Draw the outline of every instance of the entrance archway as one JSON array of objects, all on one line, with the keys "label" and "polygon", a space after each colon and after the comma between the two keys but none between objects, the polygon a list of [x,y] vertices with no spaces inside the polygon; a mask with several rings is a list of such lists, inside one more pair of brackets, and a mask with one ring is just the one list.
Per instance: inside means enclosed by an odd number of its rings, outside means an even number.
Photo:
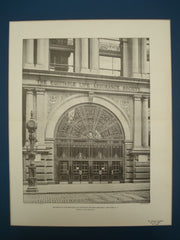
[{"label": "entrance archway", "polygon": [[123,181],[124,143],[125,136],[124,131],[120,122],[112,112],[103,106],[93,103],[83,103],[78,105],[77,105],[70,108],[63,114],[56,125],[55,134],[55,180],[57,183],[62,182],[67,182],[71,183],[76,181],[80,182],[85,181],[90,183],[106,181],[110,182],[115,181]]}]

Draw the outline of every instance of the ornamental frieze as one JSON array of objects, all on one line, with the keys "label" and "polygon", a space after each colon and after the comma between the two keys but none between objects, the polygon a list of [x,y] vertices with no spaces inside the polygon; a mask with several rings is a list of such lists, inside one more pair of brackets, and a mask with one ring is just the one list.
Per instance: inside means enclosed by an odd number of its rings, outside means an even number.
[{"label": "ornamental frieze", "polygon": [[105,42],[100,41],[99,48],[100,46],[100,50],[104,50],[115,51],[119,52],[120,50],[120,45],[118,41],[116,42],[117,41],[113,42],[109,42],[105,41]]}]

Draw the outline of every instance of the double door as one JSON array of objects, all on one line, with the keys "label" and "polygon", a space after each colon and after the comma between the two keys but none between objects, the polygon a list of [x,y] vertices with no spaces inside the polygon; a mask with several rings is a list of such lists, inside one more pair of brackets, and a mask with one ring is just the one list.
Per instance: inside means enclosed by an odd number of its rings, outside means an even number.
[{"label": "double door", "polygon": [[105,181],[109,182],[114,181],[120,181],[122,178],[122,165],[121,161],[72,161],[71,163],[68,161],[64,161],[60,160],[59,163],[59,182],[83,182],[81,181],[90,182],[98,182]]},{"label": "double door", "polygon": [[72,168],[71,177],[72,181],[88,181],[89,179],[89,165],[88,161],[73,161],[72,164]]},{"label": "double door", "polygon": [[108,161],[93,161],[92,164],[92,176],[91,174],[92,181],[108,181],[109,177],[108,170]]}]

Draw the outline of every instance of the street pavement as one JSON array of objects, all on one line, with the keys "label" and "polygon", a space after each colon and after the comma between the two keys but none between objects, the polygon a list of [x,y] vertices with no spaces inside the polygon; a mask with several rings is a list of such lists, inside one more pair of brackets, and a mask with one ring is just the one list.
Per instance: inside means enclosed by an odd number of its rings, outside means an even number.
[{"label": "street pavement", "polygon": [[137,183],[107,184],[108,183],[86,184],[87,183],[82,184],[78,184],[67,184],[45,185],[38,185],[38,193],[32,193],[26,192],[27,186],[24,186],[24,203],[73,203],[78,204],[78,203],[82,204],[87,203],[89,204],[94,203],[102,203],[100,204],[107,203],[150,203],[150,183]]}]

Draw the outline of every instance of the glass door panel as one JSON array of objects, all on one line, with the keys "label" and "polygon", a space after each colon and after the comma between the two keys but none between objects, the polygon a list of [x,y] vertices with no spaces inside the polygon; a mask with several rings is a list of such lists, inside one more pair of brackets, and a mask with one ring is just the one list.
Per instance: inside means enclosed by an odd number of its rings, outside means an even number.
[{"label": "glass door panel", "polygon": [[72,176],[72,181],[80,181],[80,173],[79,175],[80,167],[80,162],[78,161],[73,161],[72,164],[72,174],[71,178]]},{"label": "glass door panel", "polygon": [[59,164],[59,179],[60,183],[62,181],[68,181],[69,179],[69,166],[68,161],[60,161]]},{"label": "glass door panel", "polygon": [[120,161],[113,161],[112,164],[112,180],[116,181],[117,179],[117,181],[121,179],[121,176],[122,174]]},{"label": "glass door panel", "polygon": [[100,173],[99,175],[100,171],[99,173],[100,169],[100,165],[98,161],[94,161],[92,165],[92,180],[97,181],[101,180],[100,179]]},{"label": "glass door panel", "polygon": [[102,180],[107,181],[108,179],[108,162],[100,162],[100,166],[102,167],[100,167],[102,172],[101,179]]},{"label": "glass door panel", "polygon": [[93,161],[92,168],[92,180],[96,181],[100,181],[102,180],[107,181],[108,179],[108,162],[106,161]]},{"label": "glass door panel", "polygon": [[72,166],[72,180],[75,181],[88,181],[89,177],[89,165],[88,161],[73,161]]},{"label": "glass door panel", "polygon": [[88,181],[89,177],[89,163],[86,161],[82,161],[81,164],[81,172],[82,170],[81,175],[82,173],[81,180],[84,181]]}]

